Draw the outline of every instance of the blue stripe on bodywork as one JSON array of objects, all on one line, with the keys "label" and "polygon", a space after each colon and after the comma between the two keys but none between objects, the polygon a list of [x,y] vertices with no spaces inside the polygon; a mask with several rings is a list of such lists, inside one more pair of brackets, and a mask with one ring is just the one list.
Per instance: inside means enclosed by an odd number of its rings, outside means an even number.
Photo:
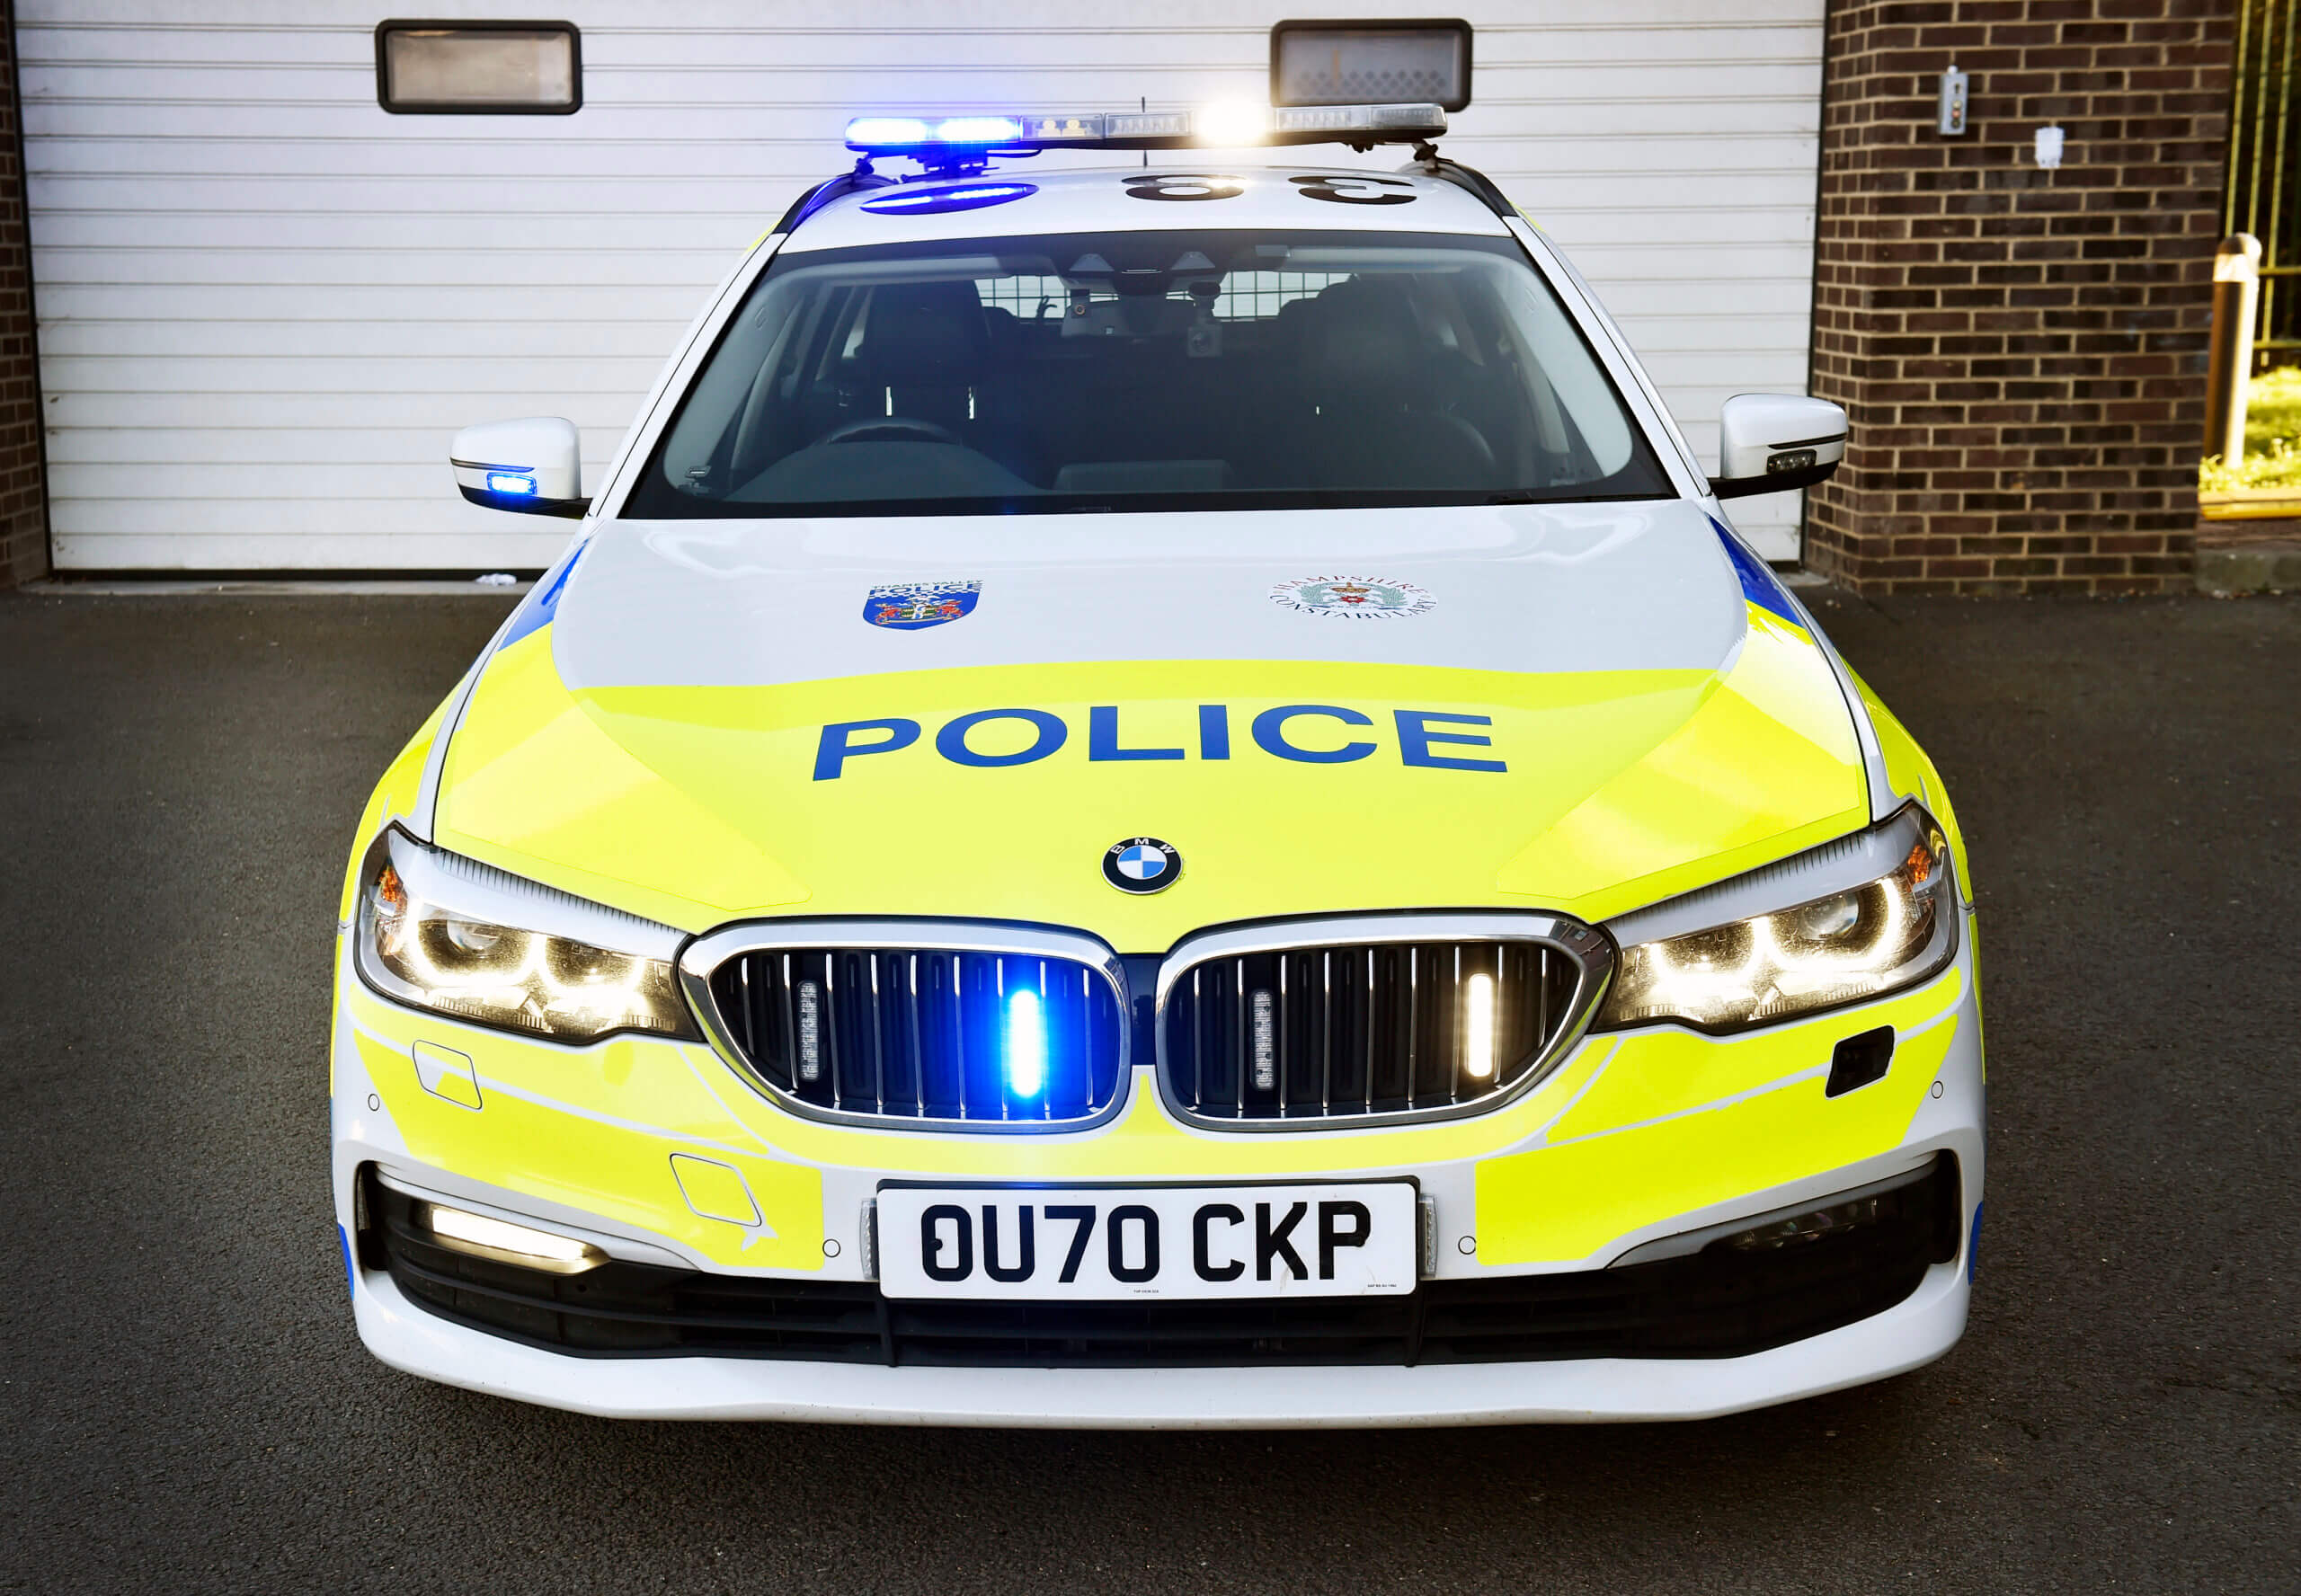
[{"label": "blue stripe on bodywork", "polygon": [[532,590],[513,618],[497,647],[505,648],[551,623],[555,616],[556,605],[568,580],[588,545],[588,542],[573,550],[556,572],[549,575]]},{"label": "blue stripe on bodywork", "polygon": [[1734,566],[1746,599],[1790,624],[1802,627],[1806,623],[1769,567],[1747,549],[1724,525],[1712,517],[1710,522]]},{"label": "blue stripe on bodywork", "polygon": [[356,1298],[356,1278],[351,1250],[349,1243],[348,1233],[342,1225],[339,1224],[339,1237],[348,1290]]},{"label": "blue stripe on bodywork", "polygon": [[1982,1227],[1984,1204],[1977,1202],[1973,1216],[1968,1253],[1968,1284],[1972,1284],[1976,1277],[1979,1237]]}]

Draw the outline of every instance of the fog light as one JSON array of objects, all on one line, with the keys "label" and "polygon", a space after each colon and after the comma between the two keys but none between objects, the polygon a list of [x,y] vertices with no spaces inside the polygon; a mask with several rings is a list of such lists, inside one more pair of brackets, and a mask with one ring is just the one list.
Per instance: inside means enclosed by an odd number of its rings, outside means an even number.
[{"label": "fog light", "polygon": [[1719,1245],[1735,1252],[1748,1253],[1776,1250],[1814,1243],[1824,1237],[1878,1223],[1885,1216],[1879,1196],[1870,1196],[1772,1220],[1724,1238]]},{"label": "fog light", "polygon": [[449,1250],[546,1272],[569,1274],[583,1272],[608,1262],[608,1255],[599,1247],[574,1238],[431,1202],[423,1206],[423,1219],[435,1241]]}]

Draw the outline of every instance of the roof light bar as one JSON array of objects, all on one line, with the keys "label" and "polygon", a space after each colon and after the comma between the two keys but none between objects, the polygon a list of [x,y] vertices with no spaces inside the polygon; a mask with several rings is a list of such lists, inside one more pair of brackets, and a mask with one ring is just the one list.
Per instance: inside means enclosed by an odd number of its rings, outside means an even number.
[{"label": "roof light bar", "polygon": [[1056,148],[1138,150],[1201,147],[1232,148],[1245,144],[1418,143],[1446,132],[1447,113],[1435,102],[1277,108],[1222,106],[1175,112],[968,114],[937,118],[875,116],[852,119],[846,129],[847,147],[870,155],[911,156],[933,164],[999,153],[1021,154]]}]

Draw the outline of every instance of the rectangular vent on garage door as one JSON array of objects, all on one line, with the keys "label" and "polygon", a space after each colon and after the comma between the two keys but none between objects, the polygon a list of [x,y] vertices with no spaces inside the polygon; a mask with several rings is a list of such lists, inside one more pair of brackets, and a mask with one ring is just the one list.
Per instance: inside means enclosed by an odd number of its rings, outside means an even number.
[{"label": "rectangular vent on garage door", "polygon": [[377,93],[382,108],[395,114],[572,114],[582,107],[581,33],[567,22],[396,20],[385,21],[376,31]]}]

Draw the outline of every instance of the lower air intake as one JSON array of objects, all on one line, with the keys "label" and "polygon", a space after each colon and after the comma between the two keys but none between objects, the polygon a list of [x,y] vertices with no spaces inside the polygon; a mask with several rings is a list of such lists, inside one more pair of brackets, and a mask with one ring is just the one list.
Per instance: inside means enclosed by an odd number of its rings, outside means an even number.
[{"label": "lower air intake", "polygon": [[1743,1357],[1856,1323],[1907,1299],[1932,1267],[1960,1255],[1959,1166],[1945,1154],[1918,1177],[1876,1195],[1860,1223],[1749,1251],[1723,1237],[1696,1253],[1639,1264],[1555,1273],[1426,1281],[1409,1296],[1097,1302],[887,1299],[872,1281],[715,1274],[616,1260],[572,1277],[513,1267],[438,1247],[414,1212],[420,1201],[365,1175],[366,1219],[358,1246],[362,1267],[387,1271],[410,1300],[445,1318],[552,1352],[591,1357],[716,1356],[895,1365],[1062,1369],[1481,1363],[1595,1358],[1675,1359]]}]

